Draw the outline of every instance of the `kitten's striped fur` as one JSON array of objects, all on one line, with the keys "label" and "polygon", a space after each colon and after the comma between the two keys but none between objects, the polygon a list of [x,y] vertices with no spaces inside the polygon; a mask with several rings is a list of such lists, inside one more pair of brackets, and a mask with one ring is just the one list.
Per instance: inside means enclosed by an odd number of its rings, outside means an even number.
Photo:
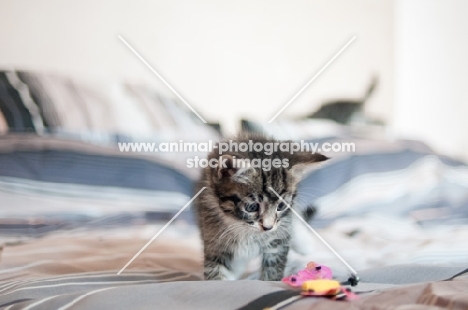
[{"label": "kitten's striped fur", "polygon": [[[228,152],[223,154],[224,159],[228,158],[226,168],[205,168],[198,186],[207,188],[195,199],[195,207],[204,247],[204,277],[208,280],[214,280],[237,279],[241,275],[249,260],[259,255],[263,256],[260,280],[280,280],[283,276],[289,250],[292,231],[292,213],[269,188],[272,187],[289,205],[293,206],[296,193],[296,186],[300,178],[300,172],[307,166],[327,159],[324,155],[301,152],[291,154],[278,151],[269,156],[261,152]],[[237,168],[232,166],[232,156],[237,158],[284,159],[289,159],[289,167],[272,168],[269,172],[259,168],[248,167],[244,168]],[[264,143],[277,141],[258,135],[244,135],[236,139],[237,143],[251,141]],[[208,159],[219,158],[218,150],[209,154]]]}]

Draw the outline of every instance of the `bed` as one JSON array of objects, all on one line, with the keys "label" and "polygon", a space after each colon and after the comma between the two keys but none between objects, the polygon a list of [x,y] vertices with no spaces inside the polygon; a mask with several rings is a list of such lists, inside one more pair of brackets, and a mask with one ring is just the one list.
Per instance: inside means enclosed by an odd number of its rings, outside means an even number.
[{"label": "bed", "polygon": [[[89,111],[82,111],[72,117],[55,108],[57,100],[67,94],[67,102],[78,101],[71,108],[79,106],[83,96],[73,97],[69,91],[85,87],[62,79],[22,72],[0,75],[4,99],[1,106],[8,133],[0,136],[0,239],[2,246],[0,261],[0,309],[265,309],[299,293],[281,283],[256,281],[254,265],[240,281],[211,282],[202,280],[202,247],[191,209],[186,210],[119,275],[122,268],[193,196],[193,186],[197,173],[183,167],[184,156],[121,153],[116,146],[117,141],[139,141],[142,133],[125,131],[117,112],[105,125],[97,119],[85,117]],[[357,152],[340,154],[307,176],[300,185],[298,209],[314,204],[319,212],[310,223],[357,271],[362,280],[354,290],[361,298],[351,302],[307,297],[283,309],[468,309],[467,242],[468,168],[464,163],[435,153],[418,141],[390,140],[342,134],[347,131],[336,126],[328,137],[299,136],[314,142],[355,141]],[[310,255],[290,257],[291,272],[311,260],[331,266],[339,280],[346,279],[347,271],[339,260],[314,237],[309,237],[314,250]],[[151,125],[163,129],[164,135],[153,136],[157,142],[169,137],[184,137],[185,127],[196,130],[199,139],[218,138],[214,132],[193,123],[188,116],[182,129],[158,122]],[[12,102],[25,104],[25,93],[15,92],[19,82],[28,85],[30,98],[41,108],[44,127],[40,127],[29,109],[12,110]],[[159,108],[169,114],[182,112],[164,108],[169,102],[132,87],[126,94],[135,100],[157,100]],[[109,101],[95,89],[86,88],[80,92],[97,100],[85,99],[104,109]],[[98,134],[92,128],[109,129]]]}]

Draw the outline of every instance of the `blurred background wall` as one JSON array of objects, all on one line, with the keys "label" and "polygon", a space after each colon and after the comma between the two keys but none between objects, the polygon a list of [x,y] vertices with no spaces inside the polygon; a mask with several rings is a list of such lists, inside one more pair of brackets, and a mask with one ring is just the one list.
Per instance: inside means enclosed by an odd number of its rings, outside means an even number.
[{"label": "blurred background wall", "polygon": [[428,142],[440,152],[468,160],[468,56],[468,2],[461,0],[438,1],[434,0],[427,1],[423,0],[410,1],[398,0],[395,7],[395,99],[394,120],[393,127],[397,134],[408,136]]},{"label": "blurred background wall", "polygon": [[283,114],[301,115],[316,108],[323,98],[361,96],[370,80],[372,73],[380,74],[382,84],[369,110],[385,118],[391,118],[393,94],[393,7],[390,1],[377,2],[366,0],[353,1],[339,0],[317,2],[313,1],[190,1],[186,0],[156,1],[105,0],[101,1],[51,1],[1,0],[4,8],[0,14],[0,66],[10,65],[101,79],[123,79],[134,80],[144,78],[158,85],[158,80],[116,37],[121,34],[198,110],[209,119],[222,121],[232,131],[241,116],[267,121],[355,34],[358,39]]},{"label": "blurred background wall", "polygon": [[463,138],[468,126],[464,118],[468,108],[466,88],[468,40],[466,34],[468,22],[462,15],[467,11],[467,4],[461,0],[439,1],[375,1],[371,0],[291,1],[217,1],[211,0],[195,2],[186,0],[154,1],[105,0],[101,1],[54,1],[0,0],[0,67],[41,70],[101,81],[148,81],[165,93],[169,92],[116,37],[119,33],[134,46],[175,89],[209,120],[222,122],[228,133],[238,130],[238,120],[243,116],[259,121],[267,121],[355,34],[357,39],[281,116],[302,116],[317,108],[323,100],[334,98],[360,98],[374,74],[379,76],[380,85],[365,110],[369,115],[386,121],[394,134],[421,138],[440,151],[468,159],[468,142]]}]

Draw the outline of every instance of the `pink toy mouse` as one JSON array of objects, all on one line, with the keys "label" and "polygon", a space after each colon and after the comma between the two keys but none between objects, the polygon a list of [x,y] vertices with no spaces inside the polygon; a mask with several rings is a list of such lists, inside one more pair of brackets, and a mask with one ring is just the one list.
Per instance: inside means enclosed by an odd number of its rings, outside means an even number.
[{"label": "pink toy mouse", "polygon": [[296,274],[282,278],[282,282],[294,287],[300,287],[304,282],[309,280],[326,279],[332,279],[332,272],[330,268],[326,266],[314,263],[315,262],[309,262],[306,267],[306,268],[301,270]]}]

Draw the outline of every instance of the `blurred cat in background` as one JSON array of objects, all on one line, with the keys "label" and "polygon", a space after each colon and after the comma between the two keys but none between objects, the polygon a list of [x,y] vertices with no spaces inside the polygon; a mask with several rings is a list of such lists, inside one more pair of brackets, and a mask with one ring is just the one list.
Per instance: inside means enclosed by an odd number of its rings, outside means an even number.
[{"label": "blurred cat in background", "polygon": [[[366,121],[367,119],[364,114],[364,108],[369,99],[375,90],[378,84],[378,78],[374,77],[371,82],[363,97],[359,99],[346,99],[336,100],[324,103],[318,110],[308,116],[308,118],[325,119],[329,119],[341,124],[349,124],[355,121]],[[370,121],[371,124],[376,121]]]}]

